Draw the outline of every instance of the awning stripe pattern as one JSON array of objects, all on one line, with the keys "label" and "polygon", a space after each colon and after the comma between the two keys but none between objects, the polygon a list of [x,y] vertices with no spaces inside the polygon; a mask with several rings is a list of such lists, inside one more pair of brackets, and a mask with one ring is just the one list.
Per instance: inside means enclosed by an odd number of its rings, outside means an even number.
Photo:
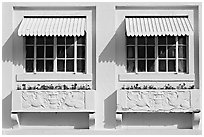
[{"label": "awning stripe pattern", "polygon": [[188,17],[127,17],[125,18],[126,28],[126,35],[129,36],[162,36],[167,35],[174,36],[189,35],[193,33],[193,28]]},{"label": "awning stripe pattern", "polygon": [[34,18],[31,17],[27,18],[23,18],[23,19],[18,30],[18,35],[21,36],[83,36],[85,35],[86,27],[86,19],[85,17],[75,18],[43,18],[45,17],[38,18]]}]

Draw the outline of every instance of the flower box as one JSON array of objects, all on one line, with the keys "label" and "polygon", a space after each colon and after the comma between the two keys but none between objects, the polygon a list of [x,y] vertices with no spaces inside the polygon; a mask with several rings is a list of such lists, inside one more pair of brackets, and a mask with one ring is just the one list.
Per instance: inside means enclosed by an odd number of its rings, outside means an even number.
[{"label": "flower box", "polygon": [[128,89],[122,89],[117,91],[117,111],[118,113],[129,112],[193,112],[200,111],[199,106],[199,90],[197,89]]},{"label": "flower box", "polygon": [[56,90],[52,89],[54,90],[16,90],[12,91],[12,112],[94,112],[94,90]]}]

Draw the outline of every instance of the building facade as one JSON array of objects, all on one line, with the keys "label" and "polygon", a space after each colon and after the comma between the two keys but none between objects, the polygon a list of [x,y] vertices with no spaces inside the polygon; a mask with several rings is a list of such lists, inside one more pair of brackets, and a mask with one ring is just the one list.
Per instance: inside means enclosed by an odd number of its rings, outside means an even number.
[{"label": "building facade", "polygon": [[2,85],[3,105],[2,120],[4,129],[30,127],[53,126],[70,128],[75,129],[87,129],[91,130],[106,129],[118,130],[129,129],[137,129],[141,128],[148,129],[156,128],[163,129],[188,129],[199,131],[201,130],[201,122],[200,118],[201,112],[201,76],[201,29],[201,3],[85,3],[3,3],[3,14],[2,73]]}]

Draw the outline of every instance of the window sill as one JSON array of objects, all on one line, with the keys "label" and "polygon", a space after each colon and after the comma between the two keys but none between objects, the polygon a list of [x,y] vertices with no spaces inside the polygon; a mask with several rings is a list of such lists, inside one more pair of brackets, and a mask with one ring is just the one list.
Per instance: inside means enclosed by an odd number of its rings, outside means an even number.
[{"label": "window sill", "polygon": [[16,81],[19,82],[31,82],[35,81],[33,82],[42,81],[92,81],[92,75],[90,74],[74,74],[58,73],[39,73],[35,74],[22,74],[16,75]]},{"label": "window sill", "polygon": [[146,74],[142,73],[144,74],[121,74],[118,76],[119,80],[119,82],[178,82],[176,81],[181,82],[181,81],[184,82],[194,82],[195,78],[195,75],[193,74],[176,74],[172,73],[168,74],[159,73],[161,74],[155,73],[150,73]]}]

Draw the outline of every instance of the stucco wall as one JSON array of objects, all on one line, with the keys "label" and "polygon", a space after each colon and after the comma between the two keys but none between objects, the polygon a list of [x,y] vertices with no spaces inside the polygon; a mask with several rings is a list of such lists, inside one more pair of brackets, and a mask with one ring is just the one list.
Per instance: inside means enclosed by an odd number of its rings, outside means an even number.
[{"label": "stucco wall", "polygon": [[[95,96],[95,114],[93,115],[95,119],[95,129],[114,129],[121,124],[120,122],[116,121],[116,103],[117,95],[116,91],[123,85],[119,81],[119,75],[125,73],[125,55],[124,36],[125,26],[124,22],[121,22],[121,15],[117,12],[122,11],[125,15],[124,6],[128,12],[128,13],[139,8],[140,10],[145,7],[148,8],[148,5],[139,3],[60,3],[49,3],[49,7],[46,3],[3,3],[2,7],[3,15],[3,30],[2,41],[3,39],[2,48],[2,79],[3,77],[2,86],[2,105],[2,128],[11,128],[12,125],[10,117],[11,109],[11,90],[15,89],[16,83],[15,84],[16,74],[23,74],[23,58],[22,54],[23,49],[22,38],[17,36],[17,29],[22,16],[30,12],[42,12],[41,14],[46,13],[46,10],[58,14],[62,11],[81,11],[83,10],[91,12],[90,16],[92,17],[92,52],[91,71],[93,79],[92,83],[93,87],[96,91]],[[122,121],[122,126],[127,128],[136,127],[158,127],[177,128],[192,128],[192,114],[178,113],[180,114],[144,114],[144,115],[132,113],[130,114],[124,114],[123,117],[117,117]],[[176,4],[171,3],[172,6],[163,8],[161,9],[170,8],[174,10],[191,10],[194,18],[194,55],[194,65],[192,69],[195,73],[195,84],[197,89],[200,85],[199,84],[199,64],[201,60],[199,60],[199,44],[198,25],[198,11],[197,6],[193,7],[194,4],[185,6],[182,3]],[[27,113],[29,114],[22,114],[23,123],[32,124],[32,121],[35,121],[35,125],[43,125],[41,121],[45,117],[52,120],[54,114],[40,114],[36,115]],[[69,114],[65,116],[64,114],[56,114],[55,116],[58,122],[62,121],[61,116],[65,118],[78,119],[79,118],[85,123],[78,123],[78,125],[87,125],[88,121],[87,113],[85,114]],[[154,9],[165,4],[160,3],[158,4],[153,4],[151,8]],[[48,126],[53,124],[57,121],[48,121]],[[15,41],[15,45],[21,45],[13,47],[13,41]],[[158,121],[154,122],[156,118]],[[145,120],[144,124],[141,123]],[[39,123],[36,123],[38,119]]]}]

